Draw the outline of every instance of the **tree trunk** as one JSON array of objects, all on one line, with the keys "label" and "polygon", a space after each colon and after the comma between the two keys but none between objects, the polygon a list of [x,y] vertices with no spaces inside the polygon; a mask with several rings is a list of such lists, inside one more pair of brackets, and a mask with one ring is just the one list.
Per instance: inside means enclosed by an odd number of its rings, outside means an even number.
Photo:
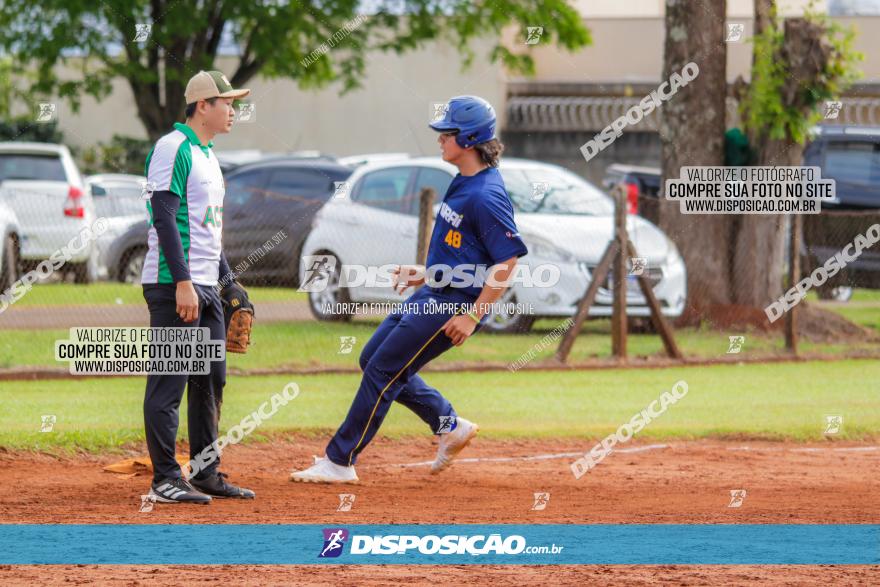
[{"label": "tree trunk", "polygon": [[[784,237],[788,219],[781,215],[744,215],[734,218],[735,244],[733,251],[732,299],[737,304],[755,307],[763,307],[781,295],[784,261]],[[785,146],[782,142],[769,139],[766,135],[766,128],[746,128],[749,143],[755,152],[754,165],[780,165],[799,164],[780,161],[780,157],[786,156]],[[776,0],[754,0],[753,37],[760,36],[765,30],[776,28]],[[755,65],[756,55],[753,50],[751,83],[756,79]]]},{"label": "tree trunk", "polygon": [[[785,230],[791,219],[783,215],[744,215],[739,220],[734,257],[733,299],[736,303],[756,307],[764,307],[782,294],[785,259]],[[787,64],[789,75],[779,97],[784,109],[800,109],[806,117],[812,106],[804,101],[805,89],[813,85],[809,82],[819,76],[828,58],[827,49],[823,42],[825,32],[822,27],[801,18],[793,18],[785,20],[783,45],[777,59]],[[769,138],[764,127],[756,129],[749,129],[750,143],[756,150],[756,166],[801,166],[804,147],[788,135],[781,139]],[[770,2],[769,15],[775,15],[775,6]],[[763,26],[774,27],[776,22],[771,20]],[[759,5],[768,0],[756,0],[756,12]]]},{"label": "tree trunk", "polygon": [[[777,9],[775,0],[754,0],[754,15],[753,36],[758,36],[769,27],[775,26]],[[754,58],[752,64],[754,67]]]},{"label": "tree trunk", "polygon": [[[661,107],[662,174],[664,179],[679,178],[681,166],[719,166],[724,164],[724,148],[726,81],[726,57],[725,30],[726,1],[703,2],[699,0],[666,0],[663,79],[667,79],[693,60],[699,67],[700,74]],[[681,215],[678,202],[661,201],[659,226],[675,241],[685,261],[688,277],[688,306],[683,322],[690,323],[696,322],[706,305],[730,303],[731,255],[731,217],[727,215]]]}]

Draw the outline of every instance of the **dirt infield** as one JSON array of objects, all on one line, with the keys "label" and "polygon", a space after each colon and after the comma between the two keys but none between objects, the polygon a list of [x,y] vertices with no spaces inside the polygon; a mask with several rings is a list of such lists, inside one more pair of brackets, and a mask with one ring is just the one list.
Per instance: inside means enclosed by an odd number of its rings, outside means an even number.
[{"label": "dirt infield", "polygon": [[[434,447],[428,437],[399,440],[377,439],[360,458],[360,485],[339,487],[295,484],[287,480],[290,469],[307,465],[323,448],[325,439],[299,438],[228,448],[222,468],[257,492],[256,502],[218,501],[207,507],[157,505],[151,513],[139,513],[140,495],[148,491],[148,476],[122,477],[100,471],[103,465],[118,460],[119,456],[60,459],[44,455],[0,454],[4,491],[0,492],[0,519],[4,523],[287,523],[781,523],[877,523],[880,519],[879,446],[838,443],[810,444],[716,441],[629,444],[636,451],[613,453],[582,479],[576,480],[567,466],[576,457],[552,455],[583,452],[591,442],[572,440],[477,441],[461,458],[478,460],[460,462],[442,476],[432,477],[423,463],[433,458]],[[359,567],[229,566],[205,568],[144,566],[106,567],[90,566],[0,567],[0,584],[120,581],[130,585],[203,583],[214,579],[241,585],[435,583],[439,572],[444,582],[481,583],[521,584],[551,581],[557,584],[747,584],[880,584],[880,567],[626,566],[477,567]],[[357,495],[352,511],[338,513],[339,492]],[[550,492],[550,502],[543,511],[532,511],[535,492]],[[728,508],[732,489],[746,489],[747,495],[740,508]]]},{"label": "dirt infield", "polygon": [[428,566],[362,566],[346,565],[321,567],[311,566],[267,566],[219,565],[208,568],[189,566],[124,566],[100,567],[95,565],[77,566],[12,567],[0,565],[0,584],[64,586],[90,584],[109,584],[130,586],[153,585],[189,587],[216,584],[255,587],[302,585],[364,586],[411,585],[496,585],[516,587],[527,585],[625,585],[630,586],[673,585],[692,586],[819,585],[876,586],[880,577],[878,567],[860,566],[786,566],[768,567],[746,566],[612,566],[608,565],[536,567],[532,566],[445,566],[441,568]]}]

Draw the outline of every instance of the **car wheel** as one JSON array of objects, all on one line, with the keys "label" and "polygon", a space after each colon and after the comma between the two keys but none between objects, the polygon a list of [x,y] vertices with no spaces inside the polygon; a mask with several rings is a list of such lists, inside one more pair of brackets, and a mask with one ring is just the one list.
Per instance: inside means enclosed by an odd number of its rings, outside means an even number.
[{"label": "car wheel", "polygon": [[83,263],[79,263],[73,264],[71,268],[73,272],[74,278],[74,283],[81,284],[89,284],[92,280],[89,279],[88,265],[87,261]]},{"label": "car wheel", "polygon": [[[348,304],[350,300],[348,289],[340,285],[341,269],[341,262],[338,261],[326,277],[326,284],[317,291],[308,291],[309,308],[313,316],[320,321],[329,321],[333,322],[348,321],[353,317],[349,312],[337,312],[337,304]],[[309,282],[314,280],[306,278],[304,287],[309,287]],[[318,275],[319,279],[326,276]]]},{"label": "car wheel", "polygon": [[851,299],[854,291],[852,287],[848,286],[837,286],[828,288],[820,287],[817,291],[818,297],[823,300],[829,300],[841,302],[846,302]]},{"label": "car wheel", "polygon": [[120,263],[117,278],[119,282],[132,284],[136,284],[140,283],[144,263],[147,251],[144,247],[138,247],[128,251],[124,254]]},{"label": "car wheel", "polygon": [[491,313],[484,323],[482,329],[490,333],[504,333],[509,334],[514,333],[525,333],[532,329],[536,317],[528,314],[517,313],[516,311],[508,312],[505,308],[510,305],[514,306],[518,303],[516,296],[512,289],[507,289],[500,299],[496,302],[498,311]]},{"label": "car wheel", "polygon": [[16,240],[13,235],[8,235],[3,241],[3,248],[0,252],[3,256],[0,266],[0,292],[4,292],[18,280],[20,273],[20,268]]},{"label": "car wheel", "polygon": [[654,325],[653,320],[649,317],[637,317],[629,316],[627,320],[628,326],[628,332],[634,334],[658,334],[658,332]]}]

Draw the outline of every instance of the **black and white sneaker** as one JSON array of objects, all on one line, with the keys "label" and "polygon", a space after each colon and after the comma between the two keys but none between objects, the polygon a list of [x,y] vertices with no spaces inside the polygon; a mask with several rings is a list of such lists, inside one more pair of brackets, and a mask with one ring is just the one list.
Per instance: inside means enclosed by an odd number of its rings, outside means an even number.
[{"label": "black and white sneaker", "polygon": [[194,477],[190,479],[190,483],[198,490],[211,496],[225,498],[255,499],[255,493],[251,490],[233,485],[227,482],[228,474],[220,472],[214,472],[208,474],[205,478],[201,479]]},{"label": "black and white sneaker", "polygon": [[166,478],[158,482],[154,482],[151,486],[150,495],[155,496],[157,502],[162,503],[187,503],[207,505],[213,500],[210,496],[200,492],[195,489],[184,478]]}]

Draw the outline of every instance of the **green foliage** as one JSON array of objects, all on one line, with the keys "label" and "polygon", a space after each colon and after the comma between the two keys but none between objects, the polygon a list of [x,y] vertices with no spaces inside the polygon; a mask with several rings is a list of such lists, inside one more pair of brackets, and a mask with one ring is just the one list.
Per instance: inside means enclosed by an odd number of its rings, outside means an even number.
[{"label": "green foliage", "polygon": [[30,117],[20,117],[10,120],[0,120],[0,141],[21,141],[59,143],[63,143],[63,136],[57,127],[57,122],[39,123],[35,122],[35,116]]},{"label": "green foliage", "polygon": [[[10,141],[14,140],[23,141],[61,143],[63,135],[58,130],[56,121],[41,123],[36,123],[36,103],[31,104],[26,95],[14,81],[15,66],[9,57],[0,57],[0,141]],[[33,106],[34,110],[30,116],[21,116],[13,117],[13,110],[12,106],[14,101],[25,102],[29,107]]]},{"label": "green foliage", "polygon": [[823,40],[830,48],[829,59],[816,79],[808,81],[794,80],[800,85],[793,101],[786,103],[784,88],[795,79],[789,64],[782,58],[784,39],[783,27],[781,22],[767,28],[753,39],[755,60],[752,70],[752,79],[747,97],[740,105],[747,127],[759,130],[771,139],[789,139],[801,144],[805,142],[810,128],[823,118],[822,108],[825,101],[839,97],[861,74],[856,64],[864,58],[862,54],[853,50],[852,45],[855,34],[851,28],[844,28],[823,15],[806,13],[805,18],[812,23],[819,24],[824,30]]},{"label": "green foliage", "polygon": [[[295,79],[302,88],[314,88],[337,82],[343,92],[358,87],[366,72],[366,56],[370,50],[405,52],[425,47],[428,42],[439,39],[450,41],[459,51],[466,66],[477,58],[471,46],[477,38],[496,39],[486,59],[500,62],[517,73],[532,73],[535,67],[524,38],[527,27],[540,25],[545,29],[539,44],[557,44],[570,52],[590,43],[590,36],[569,0],[494,0],[486,3],[469,0],[388,0],[378,3],[378,12],[362,18],[358,16],[359,0],[301,0],[274,2],[207,0],[198,3],[175,0],[40,0],[6,0],[0,4],[0,51],[13,56],[13,74],[24,79],[31,76],[28,92],[33,95],[58,95],[68,100],[75,113],[84,94],[100,99],[109,94],[113,80],[123,77],[137,96],[139,113],[151,135],[164,130],[168,119],[179,119],[183,109],[183,89],[187,80],[201,69],[214,69],[221,35],[229,35],[239,48],[239,64],[230,78],[233,85],[242,85],[254,76]],[[151,24],[152,30],[147,40],[135,42],[135,23]],[[511,49],[501,41],[502,33],[519,28]],[[163,71],[165,98],[162,103],[159,70]]]},{"label": "green foliage", "polygon": [[87,175],[99,173],[127,173],[143,175],[146,158],[152,145],[149,140],[123,136],[114,134],[109,143],[100,143],[95,146],[84,149],[79,157],[82,171]]}]

